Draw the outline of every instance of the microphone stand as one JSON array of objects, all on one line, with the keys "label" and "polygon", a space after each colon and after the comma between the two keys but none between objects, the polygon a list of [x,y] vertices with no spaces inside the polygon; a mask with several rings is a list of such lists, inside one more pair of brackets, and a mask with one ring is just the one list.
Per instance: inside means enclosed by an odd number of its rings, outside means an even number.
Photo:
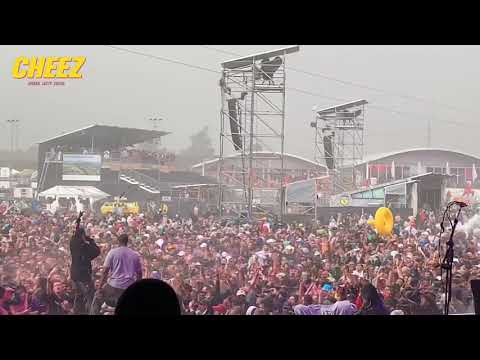
[{"label": "microphone stand", "polygon": [[[454,255],[454,243],[453,238],[456,227],[458,223],[461,210],[463,206],[459,206],[458,211],[453,223],[449,240],[446,244],[447,246],[446,252],[443,260],[441,266],[441,270],[445,270],[446,272],[445,286],[444,293],[445,297],[444,304],[444,314],[447,315],[449,314],[449,310],[452,293],[452,275]],[[452,204],[448,205],[445,213],[447,213],[449,209]],[[443,228],[443,221],[442,226]]]}]

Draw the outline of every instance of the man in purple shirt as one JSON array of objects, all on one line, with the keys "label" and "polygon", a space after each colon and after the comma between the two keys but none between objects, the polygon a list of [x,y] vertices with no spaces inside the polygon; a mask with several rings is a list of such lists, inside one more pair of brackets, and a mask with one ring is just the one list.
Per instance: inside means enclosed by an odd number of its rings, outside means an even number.
[{"label": "man in purple shirt", "polygon": [[355,305],[347,300],[342,301],[338,301],[331,305],[295,305],[294,310],[295,315],[354,315],[357,310]]},{"label": "man in purple shirt", "polygon": [[118,241],[120,246],[109,251],[105,259],[103,273],[100,282],[100,288],[96,293],[91,307],[90,314],[93,315],[99,314],[102,305],[105,301],[109,306],[115,306],[118,299],[125,289],[138,280],[142,279],[142,267],[140,257],[138,253],[127,247],[128,239],[127,233],[119,236]]}]

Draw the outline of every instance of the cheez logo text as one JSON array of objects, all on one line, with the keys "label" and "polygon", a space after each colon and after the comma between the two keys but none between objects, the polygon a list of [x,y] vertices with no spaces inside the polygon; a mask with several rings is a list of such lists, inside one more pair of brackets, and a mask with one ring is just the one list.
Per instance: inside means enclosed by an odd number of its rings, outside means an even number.
[{"label": "cheez logo text", "polygon": [[70,57],[67,56],[63,57],[18,57],[13,65],[12,74],[15,79],[21,79],[25,78],[30,79],[81,79],[82,77],[81,70],[86,61],[86,57]]}]

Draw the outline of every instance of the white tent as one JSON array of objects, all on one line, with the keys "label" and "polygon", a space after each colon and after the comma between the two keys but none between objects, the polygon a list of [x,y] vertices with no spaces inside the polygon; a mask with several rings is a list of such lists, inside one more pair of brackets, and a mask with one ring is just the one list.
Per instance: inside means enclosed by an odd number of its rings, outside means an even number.
[{"label": "white tent", "polygon": [[110,196],[110,195],[92,186],[55,186],[40,193],[38,197],[53,198],[68,198],[93,199],[93,201],[97,201],[105,198]]}]

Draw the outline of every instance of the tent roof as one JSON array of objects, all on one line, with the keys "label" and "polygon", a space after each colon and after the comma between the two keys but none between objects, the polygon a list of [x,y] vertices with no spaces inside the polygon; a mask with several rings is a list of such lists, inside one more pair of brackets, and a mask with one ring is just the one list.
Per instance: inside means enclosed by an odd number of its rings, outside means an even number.
[{"label": "tent roof", "polygon": [[168,134],[169,132],[162,131],[112,126],[95,124],[80,129],[57,136],[40,142],[38,144],[61,145],[77,145],[87,147],[91,147],[93,138],[94,144],[100,144],[104,146],[115,145],[126,145],[142,143],[146,141],[156,139]]},{"label": "tent roof", "polygon": [[348,192],[350,195],[366,191],[378,189],[393,185],[405,183],[417,182],[419,179],[420,181],[438,178],[447,178],[452,177],[449,175],[437,174],[430,172],[424,173],[405,178],[400,179],[384,183],[379,184],[361,189],[359,189]]},{"label": "tent roof", "polygon": [[87,198],[92,198],[96,200],[102,199],[110,196],[110,195],[92,186],[55,186],[40,193],[39,196],[42,197],[51,197],[70,198],[74,197]]},{"label": "tent roof", "polygon": [[361,162],[356,165],[364,164],[369,162],[373,162],[379,160],[389,157],[408,153],[412,153],[412,157],[415,157],[415,153],[418,154],[424,152],[429,152],[448,153],[457,154],[463,156],[470,157],[475,160],[480,161],[480,157],[476,155],[468,153],[458,150],[453,150],[442,148],[409,148],[401,150],[394,151],[378,154],[373,154],[364,156]]},{"label": "tent roof", "polygon": [[31,177],[35,171],[36,170],[30,169],[24,169],[17,174],[15,174],[21,177]]},{"label": "tent roof", "polygon": [[368,103],[365,99],[361,99],[359,100],[358,100],[347,103],[326,108],[320,110],[316,110],[317,115],[324,115],[331,114],[336,112],[345,110],[350,108],[359,106],[364,105]]},{"label": "tent roof", "polygon": [[[279,160],[281,154],[280,152],[260,151],[254,151],[255,158],[258,159],[265,155],[264,159]],[[284,157],[289,158],[295,159],[320,167],[327,168],[326,165],[322,164],[294,154],[284,153]],[[213,164],[220,161],[220,158],[217,158],[201,162],[192,166],[193,169],[202,167],[202,165],[206,165]],[[242,154],[234,153],[236,154],[226,155],[225,154],[224,159],[231,158],[237,158],[241,159]]]}]

